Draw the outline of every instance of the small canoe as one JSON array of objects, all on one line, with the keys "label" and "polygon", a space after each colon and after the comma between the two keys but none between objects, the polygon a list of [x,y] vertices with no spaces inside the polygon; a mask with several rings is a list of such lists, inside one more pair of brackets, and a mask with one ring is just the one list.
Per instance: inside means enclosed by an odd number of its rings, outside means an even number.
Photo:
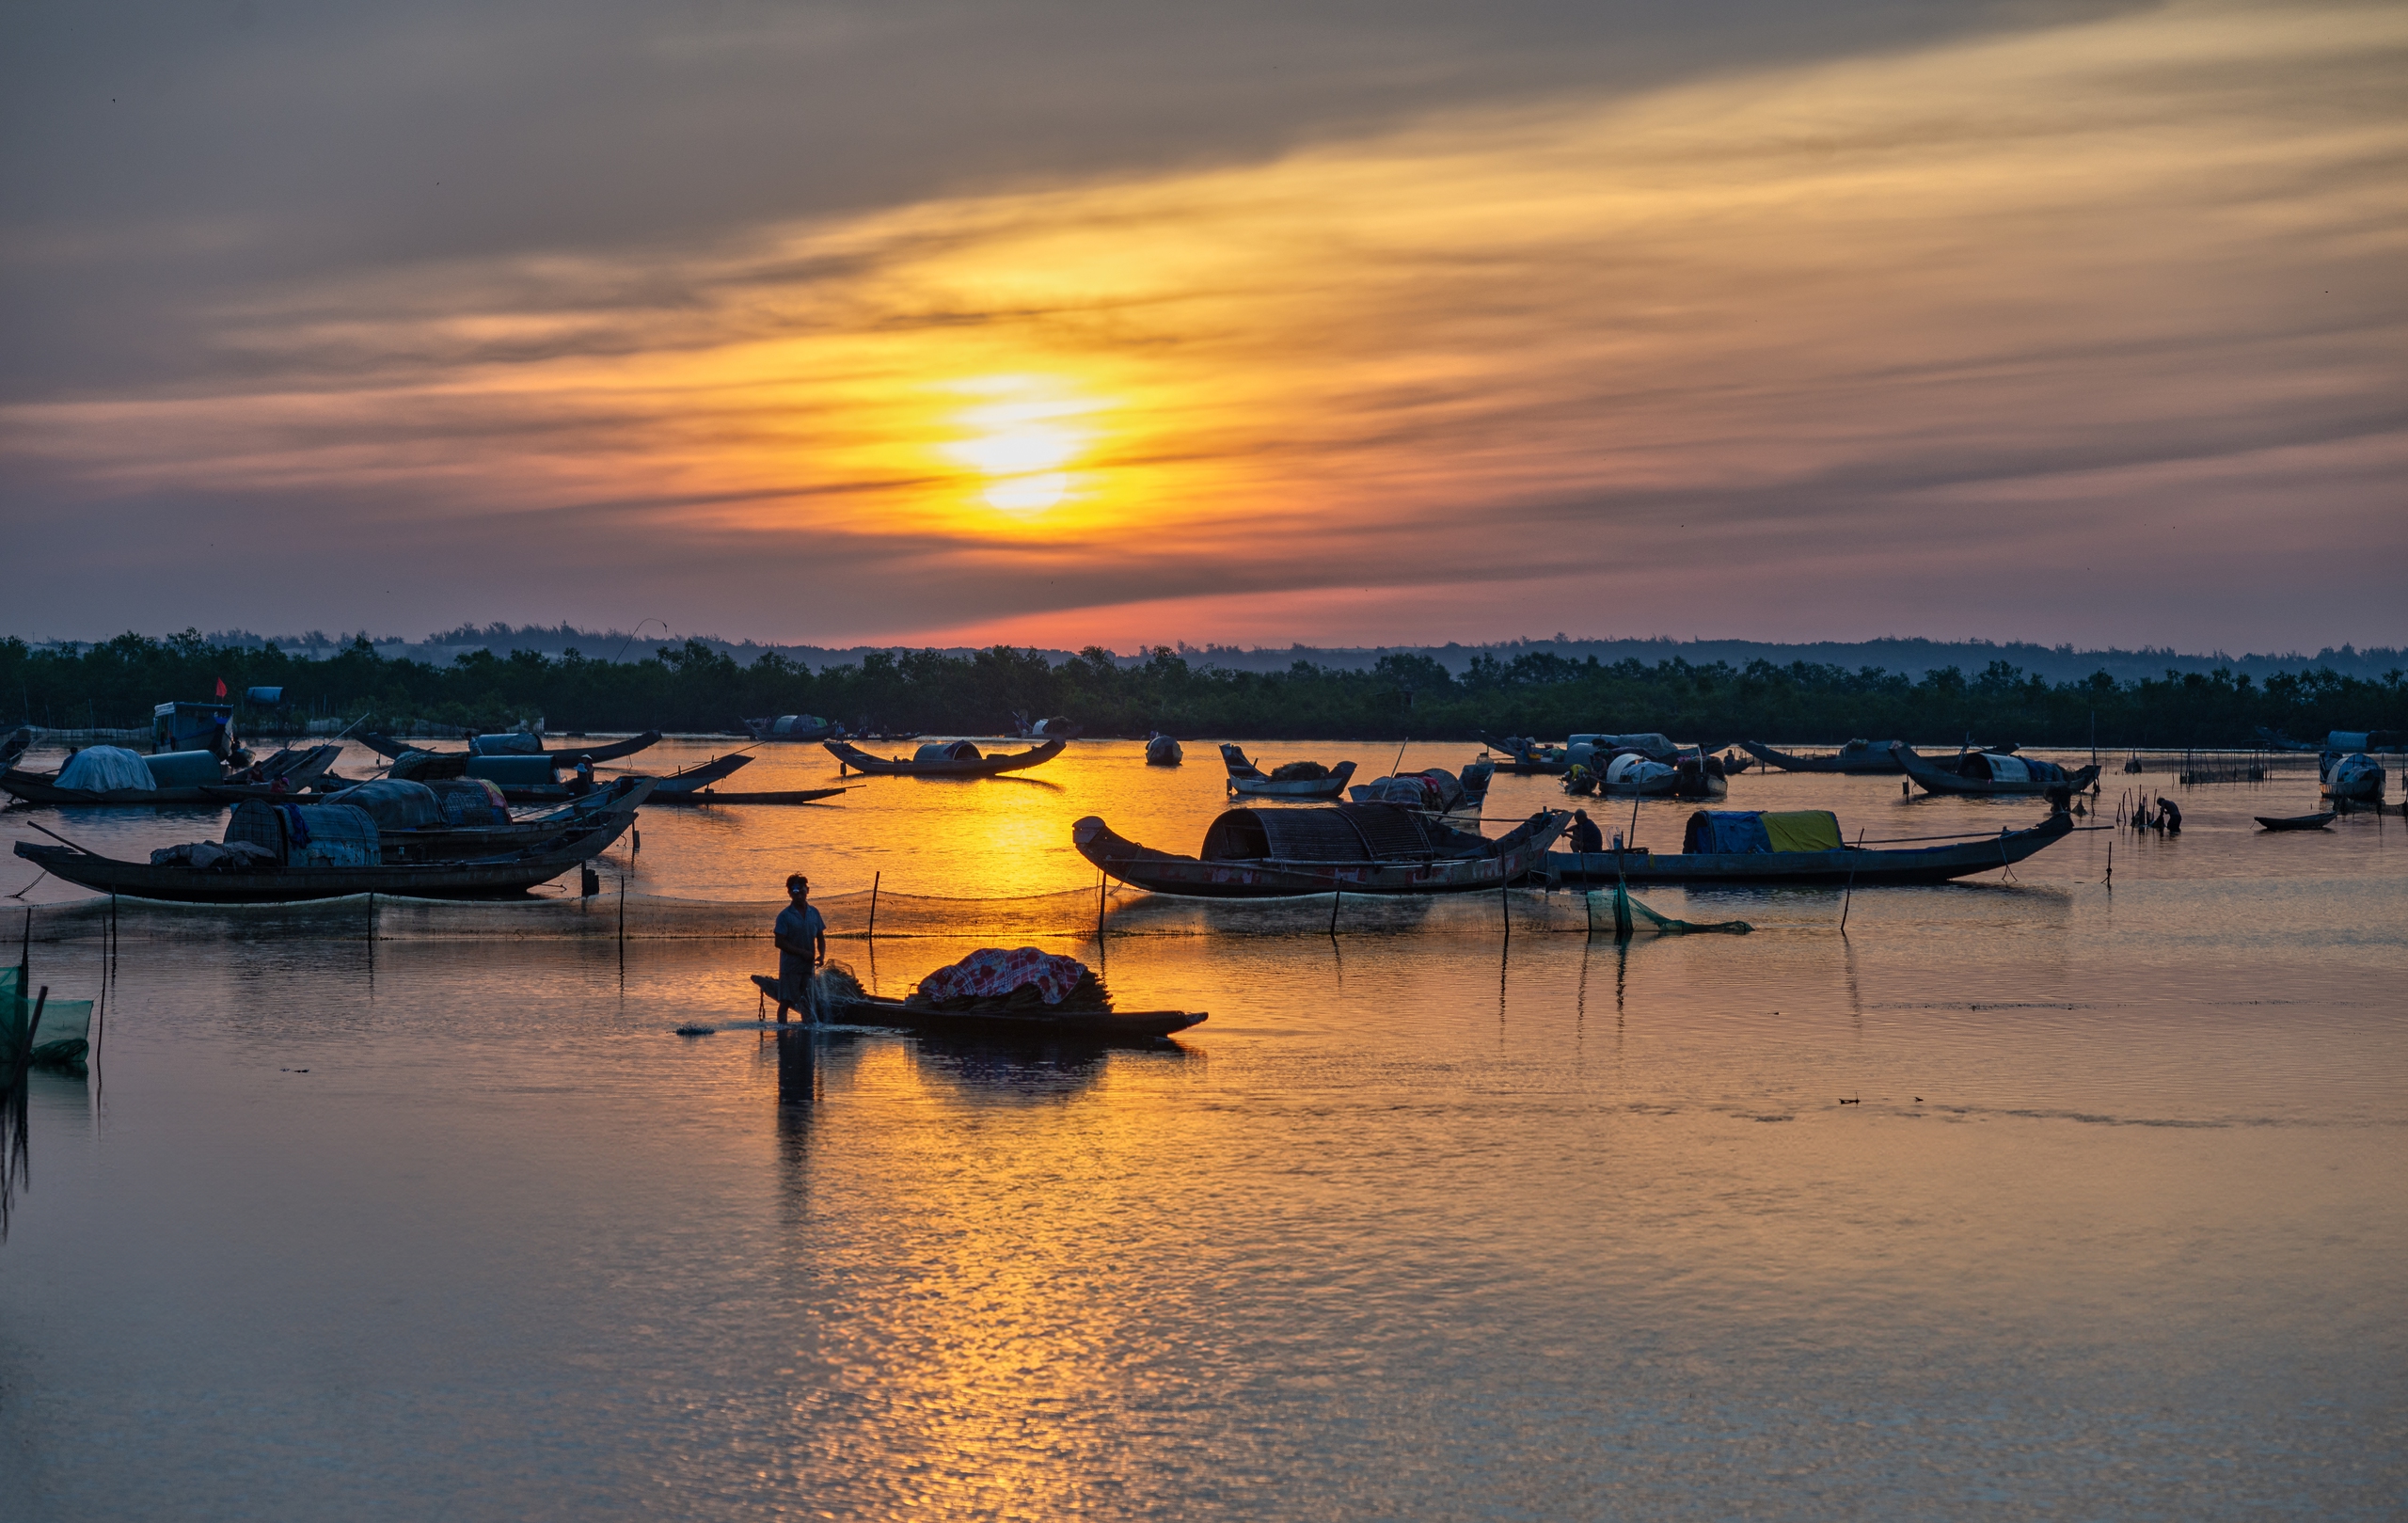
[{"label": "small canoe", "polygon": [[670,794],[656,793],[649,801],[653,806],[772,805],[803,804],[840,795],[850,789],[841,786],[810,789],[737,792],[719,792],[708,788]]},{"label": "small canoe", "polygon": [[1315,777],[1278,778],[1272,772],[1266,772],[1247,757],[1241,747],[1233,743],[1222,743],[1219,748],[1228,772],[1227,789],[1239,797],[1306,801],[1335,801],[1344,796],[1357,765],[1352,760],[1344,760]]},{"label": "small canoe", "polygon": [[[987,1011],[945,1009],[887,998],[865,996],[855,999],[834,999],[826,1007],[827,1018],[833,1023],[882,1026],[908,1030],[1025,1040],[1069,1040],[1102,1043],[1152,1042],[1206,1022],[1208,1012],[1065,1010]],[[776,978],[756,973],[752,979],[765,994],[775,1000],[780,992]]]},{"label": "small canoe", "polygon": [[951,778],[986,777],[1034,768],[1058,755],[1066,746],[1065,739],[1054,738],[1023,752],[994,755],[983,754],[968,741],[940,742],[923,745],[913,758],[879,758],[843,741],[824,741],[825,748],[840,761],[840,776],[846,769],[864,774]]},{"label": "small canoe", "polygon": [[1834,754],[1811,756],[1783,752],[1756,741],[1743,739],[1737,743],[1741,749],[1773,768],[1794,772],[1857,774],[1897,774],[1904,769],[1897,757],[1889,753],[1888,742],[1850,741]]},{"label": "small canoe", "polygon": [[2320,830],[2327,828],[2337,816],[2332,810],[2308,815],[2294,817],[2255,817],[2258,824],[2265,830],[2271,832],[2288,832]]},{"label": "small canoe", "polygon": [[693,792],[711,786],[754,760],[749,754],[737,754],[714,758],[657,778],[654,795],[656,800]]}]

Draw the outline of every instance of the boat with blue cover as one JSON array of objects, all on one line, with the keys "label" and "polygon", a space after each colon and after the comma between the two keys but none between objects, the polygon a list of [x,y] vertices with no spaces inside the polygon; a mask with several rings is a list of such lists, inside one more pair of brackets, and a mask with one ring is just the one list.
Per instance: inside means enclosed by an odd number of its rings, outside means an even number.
[{"label": "boat with blue cover", "polygon": [[2068,811],[2055,810],[2035,827],[1896,849],[1847,846],[1830,811],[1697,811],[1687,818],[1680,852],[1663,853],[1634,846],[1592,852],[1549,852],[1545,865],[1551,885],[1584,889],[1628,885],[1904,884],[1937,883],[2020,863],[2068,834],[2076,828]]}]

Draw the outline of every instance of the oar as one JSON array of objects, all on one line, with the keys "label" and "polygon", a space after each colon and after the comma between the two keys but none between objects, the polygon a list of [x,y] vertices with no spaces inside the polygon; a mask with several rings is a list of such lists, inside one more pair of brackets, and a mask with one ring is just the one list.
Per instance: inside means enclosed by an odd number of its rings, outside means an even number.
[{"label": "oar", "polygon": [[87,855],[98,856],[102,855],[29,819],[24,822],[29,827]]}]

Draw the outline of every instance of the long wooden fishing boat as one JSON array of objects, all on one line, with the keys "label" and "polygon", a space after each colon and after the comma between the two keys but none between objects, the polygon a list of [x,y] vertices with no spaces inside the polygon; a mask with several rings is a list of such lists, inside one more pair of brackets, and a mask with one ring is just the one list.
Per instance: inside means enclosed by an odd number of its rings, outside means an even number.
[{"label": "long wooden fishing boat", "polygon": [[[1022,1008],[1007,1010],[943,1009],[929,1005],[876,996],[831,998],[823,1008],[828,1022],[1006,1039],[1149,1043],[1206,1022],[1208,1012]],[[752,981],[773,1000],[781,992],[776,978],[756,973]]]},{"label": "long wooden fishing boat", "polygon": [[[633,755],[657,743],[663,738],[658,730],[648,730],[641,735],[598,745],[546,749],[518,753],[498,753],[494,754],[539,755],[554,759],[557,766],[573,766],[579,758],[598,763]],[[358,738],[371,749],[390,759],[398,759],[404,752],[414,751],[441,759],[457,759],[464,764],[474,751],[436,751],[422,745],[373,732],[361,735]]]},{"label": "long wooden fishing boat", "polygon": [[370,893],[426,898],[478,899],[517,896],[603,853],[635,817],[629,810],[610,817],[595,828],[503,856],[463,861],[354,866],[275,866],[229,870],[126,862],[67,847],[15,842],[16,853],[65,880],[103,893],[167,901],[219,904],[281,903],[332,898]]},{"label": "long wooden fishing boat", "polygon": [[59,772],[37,773],[11,768],[0,771],[0,790],[28,804],[57,807],[117,806],[179,807],[205,806],[229,801],[228,788],[251,787],[262,793],[279,778],[290,792],[305,788],[321,779],[341,753],[338,744],[278,752],[259,764],[260,785],[235,785],[222,781],[189,785],[99,790],[57,786]]},{"label": "long wooden fishing boat", "polygon": [[2088,789],[2100,773],[2096,762],[2077,769],[2052,768],[2063,775],[2052,778],[2036,778],[2030,774],[2035,764],[2022,757],[1972,750],[1945,765],[1930,762],[1902,742],[1893,741],[1889,747],[1913,783],[1929,793],[1994,797],[2044,796],[2061,790],[2068,794]]},{"label": "long wooden fishing boat", "polygon": [[215,802],[206,786],[134,789],[93,790],[58,787],[54,781],[55,774],[34,774],[11,769],[0,774],[0,790],[26,804],[59,807],[113,806],[172,807],[209,806]]},{"label": "long wooden fishing boat", "polygon": [[718,805],[785,805],[808,803],[841,795],[850,789],[842,785],[811,789],[724,792],[705,788],[669,794],[655,793],[650,801],[654,806],[696,807]]},{"label": "long wooden fishing boat", "polygon": [[842,741],[824,741],[825,748],[840,761],[840,776],[847,769],[868,775],[890,775],[933,777],[984,777],[1031,769],[1055,757],[1064,750],[1067,741],[1056,738],[1024,752],[995,755],[982,754],[975,745],[966,740],[923,744],[913,758],[879,758]]},{"label": "long wooden fishing boat", "polygon": [[1861,886],[1939,883],[2021,862],[2075,830],[2071,814],[2054,810],[2040,824],[2021,830],[2003,830],[1998,835],[1895,849],[1842,846],[1836,849],[1660,853],[1640,849],[1548,853],[1546,867],[1551,885],[1570,888],[1663,885],[1855,884]]},{"label": "long wooden fishing boat", "polygon": [[1890,743],[1851,739],[1836,753],[1827,755],[1803,755],[1782,751],[1753,740],[1739,740],[1738,747],[1770,767],[1793,772],[1859,774],[1896,774],[1905,770],[1898,758],[1888,750]]},{"label": "long wooden fishing boat", "polygon": [[627,816],[621,828],[632,823],[636,810],[656,800],[657,779],[647,777],[622,778],[565,805],[514,820],[506,825],[474,826],[433,825],[410,828],[379,828],[379,843],[388,864],[452,861],[494,856],[536,846],[569,834],[599,829],[616,816]]},{"label": "long wooden fishing boat", "polygon": [[657,778],[653,795],[657,802],[679,794],[695,792],[711,786],[751,763],[754,758],[748,754],[737,754],[711,759]]},{"label": "long wooden fishing boat", "polygon": [[1211,825],[1198,856],[1180,856],[1138,845],[1117,835],[1098,817],[1082,817],[1072,828],[1072,841],[1080,853],[1112,878],[1149,892],[1220,898],[1271,897],[1335,892],[1389,896],[1429,895],[1496,890],[1545,867],[1547,847],[1570,822],[1568,812],[1543,809],[1500,839],[1489,839],[1398,806],[1376,803],[1306,809],[1226,811]]},{"label": "long wooden fishing boat", "polygon": [[1228,772],[1228,789],[1236,796],[1298,801],[1327,801],[1342,798],[1356,769],[1356,762],[1347,759],[1324,770],[1320,776],[1281,778],[1261,769],[1246,757],[1241,746],[1224,742],[1219,747]]}]

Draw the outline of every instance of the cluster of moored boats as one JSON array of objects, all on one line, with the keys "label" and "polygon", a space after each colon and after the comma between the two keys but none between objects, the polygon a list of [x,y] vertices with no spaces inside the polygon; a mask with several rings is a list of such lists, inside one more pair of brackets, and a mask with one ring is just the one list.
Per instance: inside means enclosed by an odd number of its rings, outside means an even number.
[{"label": "cluster of moored boats", "polygon": [[1354,784],[1355,762],[1294,761],[1265,770],[1234,743],[1221,747],[1234,805],[1212,821],[1194,855],[1168,852],[1127,839],[1096,816],[1073,825],[1073,845],[1106,876],[1150,892],[1224,898],[1322,894],[1417,895],[1492,891],[1524,881],[1568,888],[1677,884],[1937,882],[2020,862],[2073,831],[2070,798],[2096,784],[2097,768],[2065,769],[2044,761],[1970,748],[1949,763],[1930,763],[1903,744],[1856,742],[1834,757],[1799,757],[1751,743],[1750,754],[1770,765],[1806,771],[1897,770],[1936,794],[2046,796],[2052,805],[2046,818],[2028,828],[1896,850],[1846,846],[1830,811],[1697,811],[1686,820],[1680,851],[1657,851],[1616,836],[1608,849],[1558,849],[1573,819],[1566,809],[1542,809],[1494,838],[1475,829],[1494,775],[1559,775],[1573,796],[1721,800],[1734,767],[1703,747],[1682,747],[1653,734],[1576,736],[1559,748],[1518,738],[1494,742],[1458,773],[1436,768]]},{"label": "cluster of moored boats", "polygon": [[[1855,740],[1829,754],[1798,754],[1748,740],[1721,753],[1652,733],[1582,733],[1557,746],[1517,737],[1490,742],[1459,769],[1398,770],[1359,784],[1354,759],[1259,765],[1235,742],[1220,745],[1229,802],[1190,855],[1130,841],[1094,816],[1073,825],[1073,847],[1108,877],[1150,892],[1224,898],[1318,894],[1415,895],[1478,892],[1528,882],[1553,886],[1940,881],[2019,863],[2074,830],[2071,798],[2097,789],[2099,766],[2067,767],[1996,746],[1929,758],[1903,742]],[[32,805],[234,804],[224,839],[161,849],[146,864],[104,857],[39,825],[57,844],[19,843],[16,851],[60,878],[106,893],[211,902],[267,902],[372,892],[435,897],[515,896],[592,861],[630,829],[641,807],[807,802],[845,792],[844,786],[746,793],[719,786],[753,758],[740,752],[669,773],[594,781],[593,764],[634,756],[660,740],[657,731],[605,743],[557,746],[528,731],[474,736],[455,750],[370,732],[357,738],[388,761],[379,779],[338,775],[339,743],[295,746],[256,761],[238,749],[208,706],[163,705],[151,754],[99,745],[74,754],[55,773],[19,770],[27,731],[0,745],[0,789]],[[1556,775],[1570,797],[1722,801],[1733,776],[1754,766],[1809,773],[1898,774],[1929,795],[2047,798],[2047,817],[2023,829],[1929,843],[1847,845],[1830,812],[1697,810],[1683,824],[1679,850],[1661,850],[1586,827],[1565,849],[1570,809],[1540,809],[1492,838],[1479,828],[1496,775]],[[922,741],[910,754],[877,754],[808,715],[748,722],[766,740],[815,732],[844,775],[983,779],[1038,769],[1064,753],[1068,722],[1018,720],[1032,746],[993,753],[962,738]],[[2382,796],[2383,770],[2364,755],[2329,752],[2321,772],[2335,800]],[[1147,741],[1148,765],[1180,766],[1180,742],[1162,734]]]},{"label": "cluster of moored boats", "polygon": [[336,773],[339,742],[287,749],[256,761],[232,741],[224,709],[194,705],[161,705],[154,737],[152,754],[103,745],[78,750],[54,773],[18,769],[33,737],[23,729],[0,744],[0,788],[20,803],[53,807],[234,805],[223,840],[163,847],[143,863],[107,857],[38,824],[53,844],[19,842],[15,852],[57,877],[101,892],[185,902],[258,903],[329,898],[368,892],[446,899],[516,896],[589,863],[633,827],[640,807],[803,803],[842,794],[843,786],[745,793],[716,786],[753,759],[738,753],[668,773],[594,780],[593,764],[632,756],[659,741],[658,731],[600,744],[548,749],[542,735],[519,732],[475,736],[462,750],[429,748],[374,732],[357,738],[388,761],[382,777],[357,780]]}]

